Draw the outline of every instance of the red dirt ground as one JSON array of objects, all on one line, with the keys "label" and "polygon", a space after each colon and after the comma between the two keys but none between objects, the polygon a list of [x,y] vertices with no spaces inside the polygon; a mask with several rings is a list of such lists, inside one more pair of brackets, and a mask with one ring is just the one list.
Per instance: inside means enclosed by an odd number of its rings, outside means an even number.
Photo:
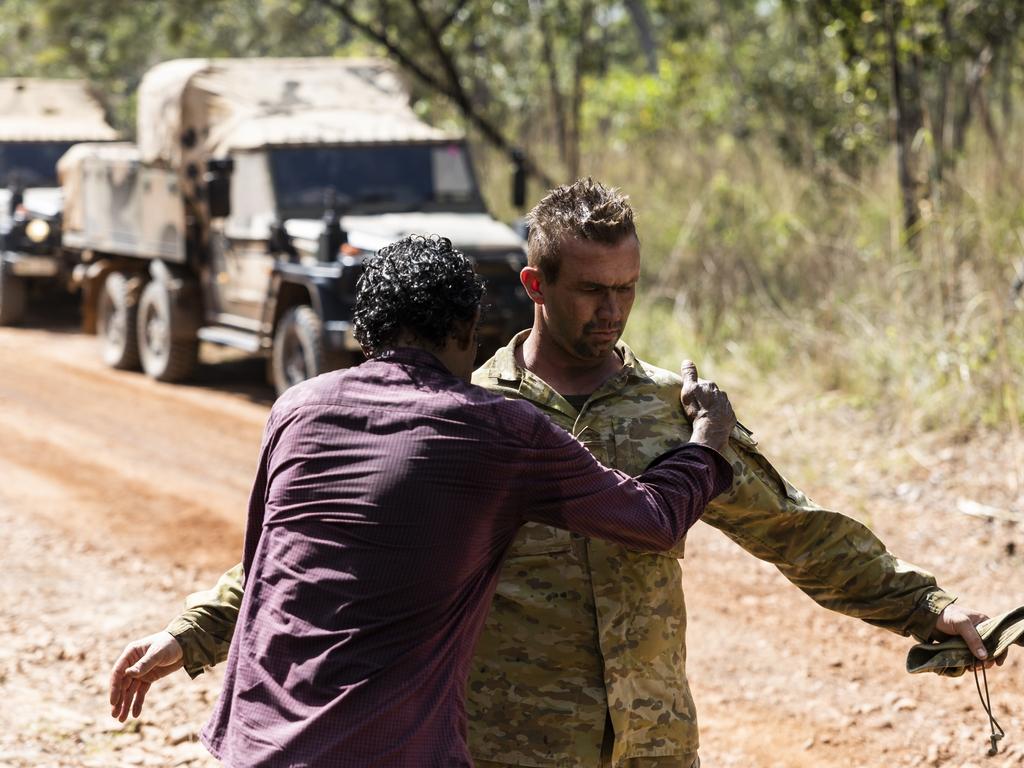
[{"label": "red dirt ground", "polygon": [[[121,725],[109,717],[106,695],[107,670],[126,641],[161,628],[177,610],[183,594],[208,584],[239,557],[246,498],[272,393],[259,383],[260,363],[224,360],[202,366],[197,385],[160,385],[137,374],[107,370],[98,362],[93,339],[61,327],[0,330],[0,524],[8,534],[0,540],[0,743],[0,766],[214,765],[194,737],[210,711],[220,683],[217,673],[190,682],[182,672],[153,686],[141,721]],[[756,561],[708,526],[693,531],[684,564],[690,615],[688,664],[702,721],[702,759],[709,768],[837,768],[841,766],[1024,766],[1024,648],[988,677],[996,712],[1007,732],[1000,756],[987,758],[987,724],[970,677],[953,680],[905,674],[903,664],[910,641],[817,608],[769,566]],[[901,557],[929,568],[966,604],[995,613],[1024,603],[1024,530],[1014,522],[981,519],[960,513],[964,500],[984,503],[1024,520],[1016,446],[999,435],[922,437],[888,431],[829,397],[774,389],[769,401],[745,381],[724,381],[740,415],[784,473],[818,501],[866,521]]]}]

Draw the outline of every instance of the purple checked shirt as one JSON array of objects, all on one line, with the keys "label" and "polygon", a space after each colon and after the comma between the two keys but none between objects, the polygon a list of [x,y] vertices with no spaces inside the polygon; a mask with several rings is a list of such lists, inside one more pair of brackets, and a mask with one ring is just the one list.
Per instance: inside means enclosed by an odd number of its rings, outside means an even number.
[{"label": "purple checked shirt", "polygon": [[500,564],[518,528],[526,521],[540,522],[649,551],[672,548],[698,518],[709,500],[731,484],[731,468],[715,451],[691,444],[664,456],[636,480],[599,464],[582,445],[531,405],[502,398],[454,377],[435,357],[421,350],[399,349],[351,369],[326,374],[289,390],[274,406],[267,425],[250,505],[244,552],[245,592],[217,707],[202,736],[211,752],[229,766],[405,767],[472,766],[465,739],[464,691],[470,659],[493,594]]}]

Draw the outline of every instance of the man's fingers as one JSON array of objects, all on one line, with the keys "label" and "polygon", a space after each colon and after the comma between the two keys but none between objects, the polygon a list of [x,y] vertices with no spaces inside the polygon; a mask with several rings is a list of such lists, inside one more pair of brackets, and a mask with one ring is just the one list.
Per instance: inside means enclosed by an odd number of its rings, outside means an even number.
[{"label": "man's fingers", "polygon": [[682,362],[681,367],[681,374],[684,384],[696,384],[698,380],[697,368],[693,361],[687,359]]},{"label": "man's fingers", "polygon": [[979,659],[984,660],[988,660],[988,653],[980,636],[975,626],[967,620],[959,625],[959,632],[973,654]]},{"label": "man's fingers", "polygon": [[136,694],[134,703],[132,707],[132,716],[137,719],[141,713],[146,694],[150,687],[149,683],[144,682],[140,684],[137,694]]},{"label": "man's fingers", "polygon": [[136,679],[132,679],[129,684],[124,697],[119,714],[118,720],[125,722],[127,718],[130,708],[138,690],[142,683]]},{"label": "man's fingers", "polygon": [[125,647],[112,668],[110,680],[110,705],[115,708],[120,705],[126,676],[126,670],[144,653],[135,642]]}]

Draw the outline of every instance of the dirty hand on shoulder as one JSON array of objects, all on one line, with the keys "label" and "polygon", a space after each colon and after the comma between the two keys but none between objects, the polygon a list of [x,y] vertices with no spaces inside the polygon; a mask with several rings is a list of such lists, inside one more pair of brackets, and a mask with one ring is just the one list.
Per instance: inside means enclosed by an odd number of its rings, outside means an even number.
[{"label": "dirty hand on shoulder", "polygon": [[736,423],[736,418],[727,394],[718,388],[716,383],[698,378],[696,364],[689,360],[684,360],[681,367],[682,385],[680,400],[685,414],[692,423],[693,427],[691,442],[707,445],[717,451],[723,450]]}]

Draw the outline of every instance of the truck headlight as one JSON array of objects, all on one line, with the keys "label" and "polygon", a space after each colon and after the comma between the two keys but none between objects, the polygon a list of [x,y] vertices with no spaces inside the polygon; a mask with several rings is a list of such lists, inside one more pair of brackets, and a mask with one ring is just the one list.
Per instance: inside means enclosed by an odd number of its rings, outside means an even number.
[{"label": "truck headlight", "polygon": [[28,239],[35,243],[40,243],[46,240],[50,233],[50,227],[49,223],[41,219],[33,219],[26,225],[25,234]]}]

